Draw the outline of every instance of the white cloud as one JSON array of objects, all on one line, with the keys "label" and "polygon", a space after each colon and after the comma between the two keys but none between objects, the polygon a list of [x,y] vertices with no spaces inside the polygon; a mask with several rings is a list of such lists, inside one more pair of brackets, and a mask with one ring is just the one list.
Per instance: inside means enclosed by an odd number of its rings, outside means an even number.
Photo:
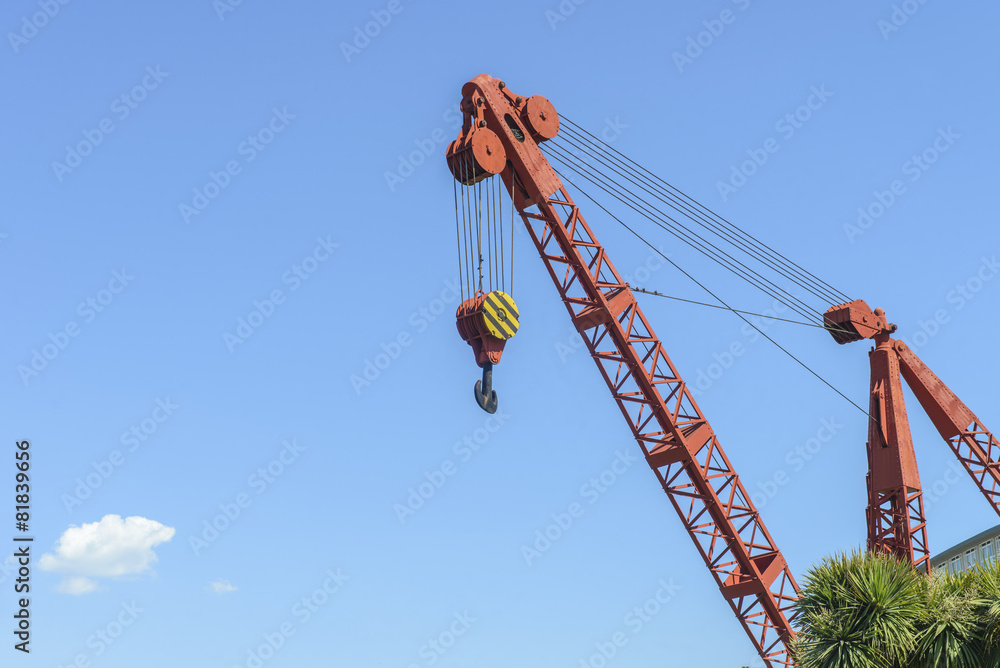
[{"label": "white cloud", "polygon": [[227,580],[222,580],[220,579],[209,584],[206,588],[206,590],[214,593],[221,594],[232,592],[237,590],[237,587],[233,585]]},{"label": "white cloud", "polygon": [[39,562],[41,569],[65,573],[68,577],[57,587],[62,593],[83,594],[96,590],[97,584],[92,578],[121,576],[139,574],[148,571],[158,560],[153,548],[161,543],[170,541],[175,533],[175,529],[145,518],[136,516],[123,519],[118,515],[106,515],[100,521],[80,526],[71,525],[57,541],[54,554],[44,553]]},{"label": "white cloud", "polygon": [[68,594],[79,595],[90,593],[97,590],[97,582],[91,579],[84,577],[68,577],[57,585],[57,591]]}]

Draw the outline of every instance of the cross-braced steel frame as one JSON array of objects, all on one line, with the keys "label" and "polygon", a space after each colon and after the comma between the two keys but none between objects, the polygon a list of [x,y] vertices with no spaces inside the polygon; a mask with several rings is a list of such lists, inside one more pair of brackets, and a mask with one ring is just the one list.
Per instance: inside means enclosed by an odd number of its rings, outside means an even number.
[{"label": "cross-braced steel frame", "polygon": [[792,626],[798,591],[794,577],[709,424],[646,319],[627,284],[621,278],[564,187],[556,193],[520,213],[564,303],[647,460],[719,586],[762,658],[770,666],[795,666],[787,647],[794,634]]}]

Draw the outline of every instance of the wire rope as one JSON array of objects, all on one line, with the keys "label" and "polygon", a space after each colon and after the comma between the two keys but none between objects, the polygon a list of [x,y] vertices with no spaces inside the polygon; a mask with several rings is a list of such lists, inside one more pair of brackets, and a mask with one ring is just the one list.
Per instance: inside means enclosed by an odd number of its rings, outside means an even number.
[{"label": "wire rope", "polygon": [[[552,153],[560,162],[571,168],[592,183],[656,224],[707,257],[798,313],[806,319],[819,318],[819,314],[811,307],[761,276],[710,243],[705,241],[707,246],[717,251],[743,269],[746,273],[725,261],[680,232],[649,211],[649,205],[638,198],[625,187],[616,188],[614,183],[609,177],[574,158],[566,155],[561,149],[553,147]],[[675,222],[670,216],[657,212],[666,219]],[[704,241],[698,234],[691,234],[697,239]]]},{"label": "wire rope", "polygon": [[[567,133],[566,137],[559,141],[553,142],[553,146],[559,147],[563,151],[572,155],[581,152],[591,159],[622,177],[637,187],[648,193],[671,208],[707,230],[739,251],[791,281],[825,302],[841,302],[841,297],[816,288],[815,285],[795,270],[777,263],[771,258],[751,249],[745,239],[734,239],[725,229],[714,223],[704,215],[693,209],[685,203],[666,193],[666,197],[650,187],[648,178],[638,175],[633,171],[623,172],[621,168],[589,150],[580,140]],[[691,234],[701,237],[678,221],[674,221]],[[572,144],[567,148],[566,143]],[[651,208],[655,208],[647,202]]]},{"label": "wire rope", "polygon": [[603,211],[662,257],[666,261],[704,290],[721,304],[725,308],[733,313],[824,384],[872,420],[875,420],[869,413],[807,365],[746,318],[741,313],[730,306],[721,298],[683,269],[647,240],[589,195],[562,173],[556,170],[560,177],[572,186]]},{"label": "wire rope", "polygon": [[668,194],[667,188],[677,197],[687,201],[693,207],[702,211],[704,217],[714,218],[722,228],[727,227],[759,252],[790,269],[796,270],[828,298],[832,296],[835,300],[850,301],[849,297],[777,251],[687,195],[666,181],[572,121],[560,114],[560,119],[566,122],[566,128],[580,136],[584,135],[590,138],[592,144],[603,148],[605,154],[613,158],[620,164],[643,177],[655,186],[657,181],[663,186],[657,186],[663,193]]}]

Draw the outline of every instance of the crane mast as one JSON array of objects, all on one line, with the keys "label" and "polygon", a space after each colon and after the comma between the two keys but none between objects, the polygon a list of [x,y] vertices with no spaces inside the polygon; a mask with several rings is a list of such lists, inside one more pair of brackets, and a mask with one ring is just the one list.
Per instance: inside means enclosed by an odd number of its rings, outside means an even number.
[{"label": "crane mast", "polygon": [[900,379],[905,380],[936,428],[995,511],[1000,515],[1000,444],[982,422],[917,356],[904,342],[890,338],[898,327],[888,322],[882,309],[873,310],[861,299],[832,307],[824,314],[828,329],[836,342],[842,344],[871,338],[876,345],[870,353],[871,373],[868,452],[868,550],[891,553],[914,564],[920,570],[930,573],[930,556],[919,475]]},{"label": "crane mast", "polygon": [[537,144],[557,135],[559,118],[549,101],[538,95],[525,99],[510,92],[502,81],[482,74],[464,85],[461,107],[465,122],[458,138],[448,148],[448,163],[455,178],[467,186],[499,173],[569,313],[647,461],[727,601],[767,666],[795,666],[788,648],[794,636],[793,624],[798,591],[796,580],[709,424],[632,294]]}]

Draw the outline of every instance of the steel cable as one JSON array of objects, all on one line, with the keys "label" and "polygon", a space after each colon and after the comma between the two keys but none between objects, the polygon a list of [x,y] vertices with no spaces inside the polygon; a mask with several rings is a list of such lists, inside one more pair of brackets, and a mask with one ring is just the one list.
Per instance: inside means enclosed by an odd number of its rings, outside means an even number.
[{"label": "steel cable", "polygon": [[654,291],[630,286],[632,292],[655,296],[691,304],[724,310],[729,310],[737,313],[784,322],[823,329],[828,329],[823,325],[783,318],[773,315],[762,314],[744,310],[736,309],[732,309],[725,306],[681,298]]},{"label": "steel cable", "polygon": [[[818,288],[824,298],[834,297],[834,301],[850,301],[849,297],[780,253],[743,230],[725,218],[704,206],[649,170],[646,169],[582,127],[560,114],[560,119],[566,122],[571,135],[575,132],[577,137],[585,136],[590,138],[590,143],[596,147],[603,149],[605,154],[623,166],[652,184],[667,195],[671,195],[666,188],[673,192],[674,196],[687,201],[692,206],[704,212],[702,221],[706,215],[714,218],[721,226],[729,228],[743,240],[774,261],[784,265],[787,270],[801,272],[800,276]],[[658,186],[656,180],[663,185]],[[818,296],[817,292],[809,290]]]},{"label": "steel cable", "polygon": [[453,179],[453,188],[455,203],[456,224],[457,256],[459,265],[460,295],[461,299],[464,303],[464,286],[462,272],[463,268],[462,245],[461,241],[462,237],[459,219],[458,194],[458,189],[457,180]]},{"label": "steel cable", "polygon": [[[609,169],[651,195],[669,207],[712,233],[738,250],[806,290],[826,303],[844,301],[839,296],[815,287],[811,282],[794,269],[778,264],[772,259],[749,248],[745,239],[735,239],[705,216],[667,193],[663,194],[655,190],[663,190],[653,184],[654,190],[648,185],[649,179],[631,170],[624,172],[617,166],[593,152],[571,133],[567,133],[561,140],[552,142],[552,146],[557,146],[567,153],[574,154],[579,151],[589,158]],[[573,146],[566,146],[567,142]]]},{"label": "steel cable", "polygon": [[[806,319],[822,319],[813,308],[753,271],[745,265],[695,233],[690,231],[671,217],[657,210],[620,184],[616,184],[605,174],[570,155],[568,157],[560,147],[553,146],[549,149],[558,160],[575,171],[598,187],[689,245],[696,250],[778,301],[784,304]],[[648,210],[652,209],[661,216],[673,222],[688,233],[753,275],[756,279],[725,262],[705,248],[676,230]],[[627,193],[631,200],[621,192]]]},{"label": "steel cable", "polygon": [[493,261],[497,264],[494,268],[494,274],[496,278],[496,289],[501,289],[502,282],[501,278],[502,270],[502,263],[500,260],[500,247],[497,238],[498,227],[497,206],[497,183],[498,177],[491,177],[491,181],[490,196],[492,204],[493,218],[493,233],[494,255]]},{"label": "steel cable", "polygon": [[658,254],[666,261],[692,281],[720,303],[723,307],[736,315],[798,364],[873,421],[871,414],[860,406],[768,335],[746,318],[738,311],[734,309],[706,286],[684,270],[656,247],[589,195],[562,173],[556,170],[560,177],[572,186],[623,227]]},{"label": "steel cable", "polygon": [[464,185],[467,180],[467,169],[464,159],[462,162],[462,182],[461,186],[462,198],[463,233],[465,240],[463,247],[465,254],[466,283],[469,287],[469,294],[470,298],[475,294],[472,285],[472,271],[471,250],[472,246],[471,229],[471,220],[469,214],[469,201],[468,186]]},{"label": "steel cable", "polygon": [[[502,179],[502,177],[498,177],[498,206],[500,229],[499,237],[501,253],[501,266],[506,271],[502,271],[503,281],[503,290],[509,294],[507,286],[507,282],[506,278],[508,273],[512,273],[512,267],[507,269],[506,255],[504,246],[505,242],[503,226],[503,211],[504,207],[503,196],[505,189]],[[510,221],[509,225],[513,225],[513,221]]]},{"label": "steel cable", "polygon": [[483,181],[481,180],[475,184],[477,201],[477,227],[479,250],[479,265],[478,269],[481,283],[480,290],[486,292],[485,288],[488,284],[489,275],[488,266],[485,276],[483,272],[484,262],[488,256],[489,249],[488,228],[487,230],[487,252],[485,257],[482,250],[484,231],[483,233],[484,223],[488,227],[488,220],[484,220],[484,200],[482,192],[483,188]]}]

